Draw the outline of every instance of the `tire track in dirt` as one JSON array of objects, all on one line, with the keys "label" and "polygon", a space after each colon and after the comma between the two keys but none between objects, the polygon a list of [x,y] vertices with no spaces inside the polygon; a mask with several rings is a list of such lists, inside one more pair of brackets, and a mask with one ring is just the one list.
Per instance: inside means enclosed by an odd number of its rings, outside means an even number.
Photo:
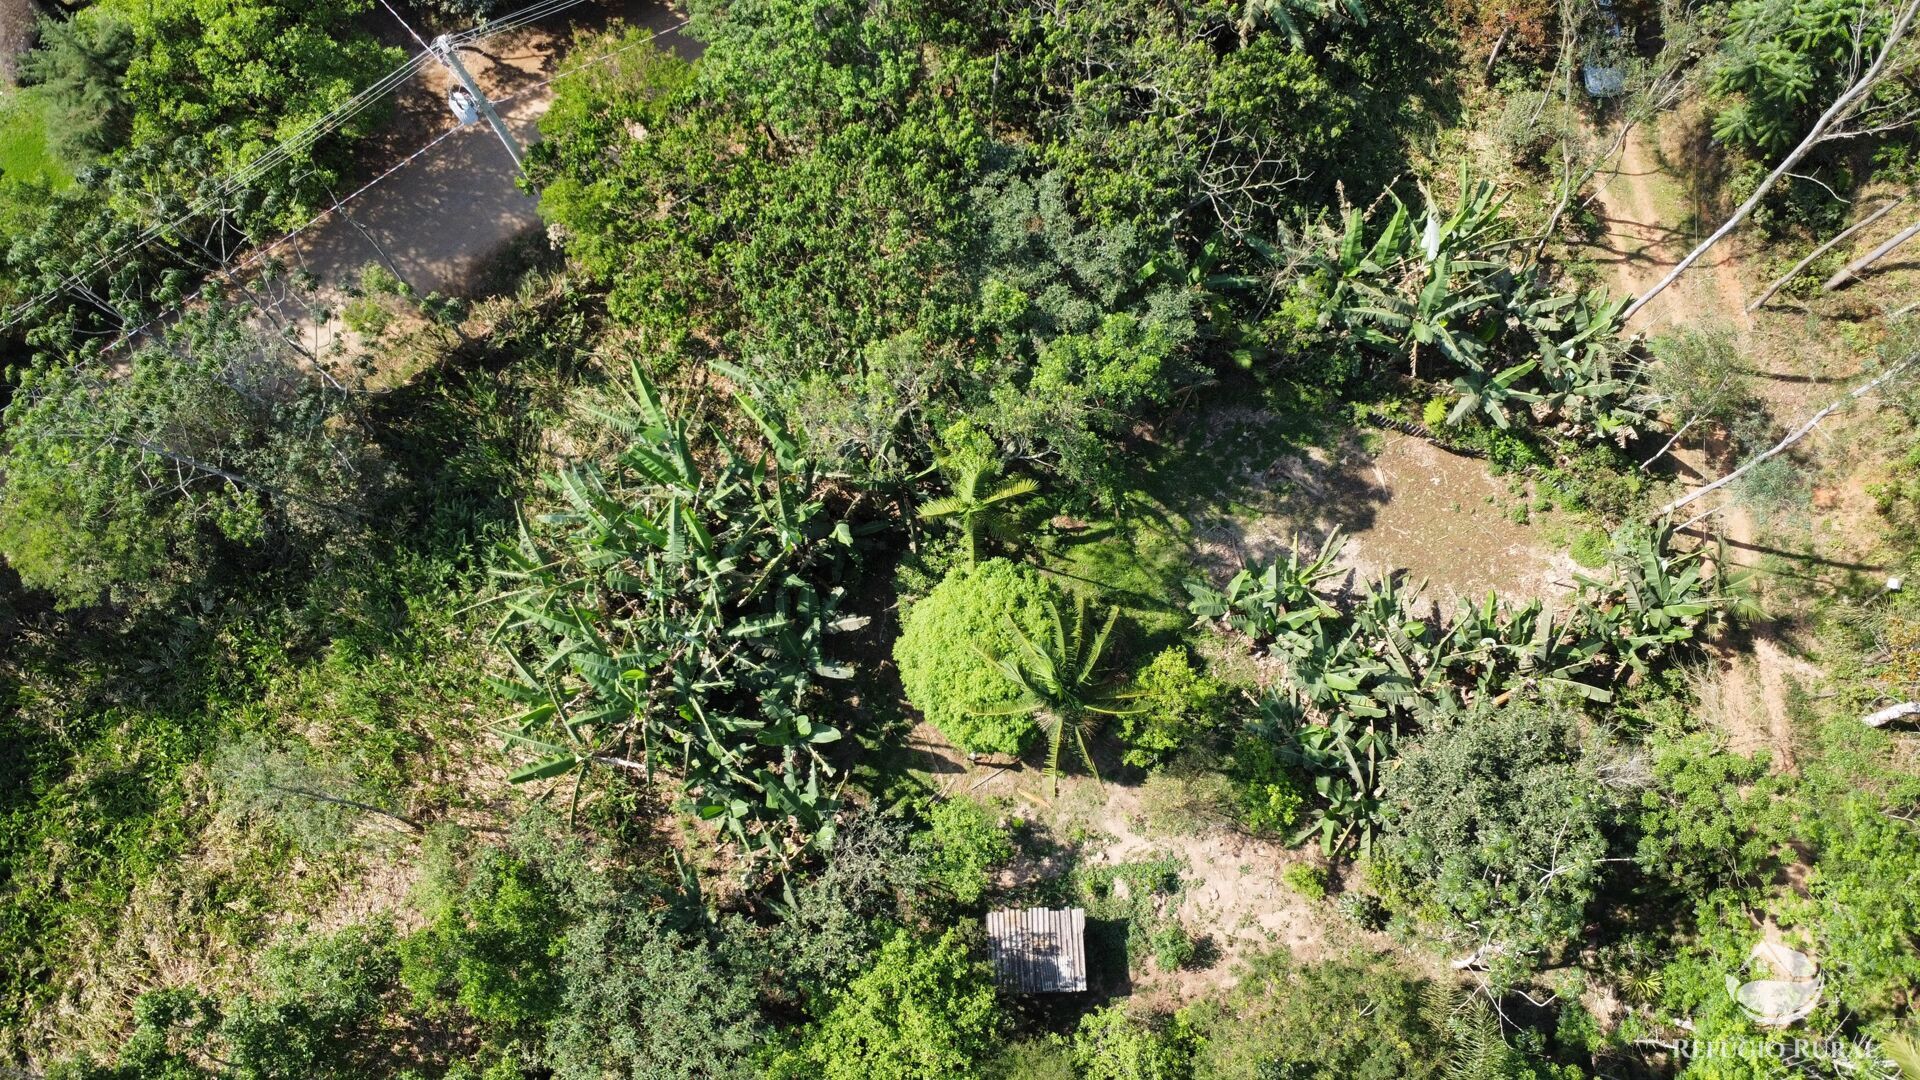
[{"label": "tire track in dirt", "polygon": [[[1613,168],[1602,173],[1597,192],[1608,230],[1601,246],[1612,254],[1618,286],[1629,295],[1641,295],[1671,269],[1694,242],[1675,226],[1664,224],[1657,185],[1665,174],[1638,131],[1625,141]],[[1792,721],[1786,707],[1788,673],[1797,664],[1778,644],[1778,627],[1768,618],[1752,626],[1750,655],[1727,649],[1716,650],[1720,683],[1713,695],[1732,750],[1742,753],[1769,750],[1774,768],[1789,771],[1796,767]],[[1726,240],[1636,315],[1629,329],[1650,334],[1669,327],[1719,321],[1732,326],[1744,352],[1755,326],[1745,307],[1747,289],[1738,271],[1733,240]],[[1673,454],[1684,470],[1705,481],[1734,465],[1710,445],[1678,447]],[[1725,537],[1731,545],[1752,550],[1758,530],[1747,508],[1731,500],[1720,514]]]}]

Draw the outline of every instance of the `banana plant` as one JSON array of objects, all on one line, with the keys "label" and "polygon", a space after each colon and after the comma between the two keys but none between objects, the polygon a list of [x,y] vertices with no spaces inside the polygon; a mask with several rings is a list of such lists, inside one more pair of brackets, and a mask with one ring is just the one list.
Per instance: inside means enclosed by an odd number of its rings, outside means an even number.
[{"label": "banana plant", "polygon": [[669,777],[682,789],[681,809],[716,824],[743,852],[784,865],[803,848],[830,841],[836,771],[820,752],[841,733],[813,718],[822,680],[847,678],[853,670],[830,657],[826,639],[866,622],[839,612],[843,591],[828,580],[852,532],[827,514],[814,468],[776,417],[745,396],[738,403],[758,431],[753,445],[734,445],[715,431],[697,433],[669,411],[651,381],[635,367],[622,406],[599,416],[629,443],[608,466],[580,465],[551,479],[557,506],[522,521],[516,540],[499,551],[492,569],[501,616],[496,632],[512,672],[493,685],[520,708],[500,724],[509,751],[535,757],[510,778],[522,784],[572,777],[575,803],[589,770],[605,767],[648,781]]},{"label": "banana plant", "polygon": [[1454,379],[1452,384],[1459,397],[1447,417],[1448,424],[1458,424],[1477,414],[1484,413],[1503,431],[1511,427],[1510,404],[1539,402],[1539,395],[1517,388],[1519,381],[1538,367],[1537,361],[1530,360],[1493,374],[1482,371],[1470,371]]},{"label": "banana plant", "polygon": [[1335,617],[1337,612],[1319,590],[1322,583],[1341,574],[1335,564],[1344,541],[1337,527],[1313,554],[1305,557],[1297,534],[1286,557],[1262,567],[1248,566],[1236,573],[1222,590],[1203,579],[1189,580],[1185,586],[1191,597],[1188,608],[1202,622],[1219,620],[1262,645],[1269,645],[1318,621]]},{"label": "banana plant", "polygon": [[1014,703],[982,714],[990,716],[1032,715],[1047,744],[1046,773],[1056,794],[1062,748],[1070,737],[1082,761],[1098,780],[1098,772],[1089,742],[1106,716],[1132,715],[1145,707],[1128,705],[1130,694],[1110,690],[1101,664],[1121,611],[1111,607],[1098,630],[1089,636],[1087,599],[1076,595],[1070,614],[1055,600],[1048,600],[1049,635],[1037,641],[1009,617],[1007,621],[1018,645],[1011,655],[996,656],[980,652],[1018,692]]}]

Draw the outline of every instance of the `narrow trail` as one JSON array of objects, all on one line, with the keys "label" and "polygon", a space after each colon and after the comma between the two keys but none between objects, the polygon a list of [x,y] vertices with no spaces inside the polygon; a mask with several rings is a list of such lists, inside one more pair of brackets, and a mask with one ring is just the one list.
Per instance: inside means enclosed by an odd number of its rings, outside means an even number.
[{"label": "narrow trail", "polygon": [[[1643,141],[1644,132],[1636,132],[1624,145],[1615,163],[1599,177],[1598,197],[1608,231],[1600,246],[1611,258],[1620,290],[1636,296],[1658,281],[1696,241],[1671,221],[1681,217],[1670,207],[1684,204],[1677,181],[1662,170],[1656,154]],[[1751,654],[1721,649],[1717,656],[1720,680],[1710,694],[1732,750],[1745,754],[1767,749],[1777,770],[1796,769],[1794,727],[1786,706],[1789,673],[1800,666],[1779,644],[1779,628],[1768,618],[1751,627]],[[1730,326],[1744,346],[1754,333],[1754,322],[1745,309],[1748,289],[1739,272],[1736,240],[1723,241],[1688,273],[1637,314],[1629,329],[1653,335],[1674,326],[1720,323]],[[1733,465],[1712,443],[1678,447],[1674,453],[1683,476],[1699,484],[1714,478]],[[1720,513],[1723,535],[1734,547],[1754,551],[1758,528],[1747,508],[1731,499]]]}]

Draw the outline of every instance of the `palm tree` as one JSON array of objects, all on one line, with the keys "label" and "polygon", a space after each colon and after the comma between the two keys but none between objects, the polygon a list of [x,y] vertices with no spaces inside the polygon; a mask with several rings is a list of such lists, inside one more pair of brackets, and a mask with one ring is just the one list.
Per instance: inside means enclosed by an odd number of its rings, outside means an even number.
[{"label": "palm tree", "polygon": [[981,533],[990,527],[1011,502],[1030,495],[1037,490],[1037,484],[1029,478],[1013,479],[984,495],[980,493],[981,485],[998,467],[990,458],[968,454],[944,463],[952,468],[954,494],[925,503],[918,509],[918,516],[924,520],[951,519],[964,535],[968,565],[976,564]]},{"label": "palm tree", "polygon": [[1009,617],[1008,621],[1020,646],[1010,658],[983,654],[1017,689],[1019,696],[1013,704],[983,714],[993,716],[1032,715],[1048,743],[1047,773],[1056,794],[1062,745],[1071,734],[1081,759],[1098,780],[1098,774],[1088,740],[1097,730],[1102,716],[1128,715],[1143,710],[1120,705],[1129,695],[1106,692],[1099,667],[1120,611],[1110,608],[1097,633],[1089,637],[1087,601],[1077,596],[1070,616],[1055,599],[1048,602],[1052,634],[1037,642]]}]

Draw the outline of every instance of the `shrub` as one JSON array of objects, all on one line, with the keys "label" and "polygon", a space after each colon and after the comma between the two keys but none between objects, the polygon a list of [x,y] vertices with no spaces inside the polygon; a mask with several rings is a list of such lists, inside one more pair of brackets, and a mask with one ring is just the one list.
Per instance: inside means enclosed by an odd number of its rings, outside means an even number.
[{"label": "shrub", "polygon": [[983,716],[1018,701],[1018,691],[990,659],[1017,651],[1016,625],[1034,640],[1046,640],[1051,631],[1047,606],[1056,594],[1034,571],[999,558],[954,571],[908,612],[894,654],[909,701],[959,747],[969,752],[1019,753],[1037,731],[1031,716]]},{"label": "shrub", "polygon": [[1177,751],[1203,739],[1217,724],[1225,702],[1225,691],[1217,681],[1192,667],[1184,648],[1174,646],[1161,651],[1137,674],[1129,707],[1141,710],[1120,717],[1120,736],[1129,746],[1122,759],[1129,765],[1148,767],[1160,764]]},{"label": "shrub", "polygon": [[1282,872],[1281,877],[1284,884],[1298,895],[1313,901],[1323,900],[1328,894],[1329,878],[1326,869],[1307,862],[1290,863]]},{"label": "shrub", "polygon": [[1082,1080],[1177,1080],[1189,1074],[1191,1050],[1184,1038],[1184,1028],[1177,1020],[1171,1024],[1156,1023],[1153,1018],[1135,1016],[1118,1002],[1084,1015],[1072,1039],[1072,1057]]},{"label": "shrub", "polygon": [[1371,893],[1359,892],[1344,892],[1335,901],[1336,910],[1345,918],[1361,930],[1378,931],[1387,926],[1388,912],[1379,898]]},{"label": "shrub", "polygon": [[1384,801],[1393,808],[1393,829],[1376,849],[1381,878],[1407,907],[1437,912],[1446,928],[1464,938],[1503,943],[1513,957],[1554,949],[1577,938],[1604,875],[1612,808],[1591,761],[1582,754],[1571,717],[1548,707],[1528,704],[1462,720],[1453,727],[1433,732],[1401,756],[1399,766],[1388,774]]},{"label": "shrub", "polygon": [[926,858],[926,877],[961,904],[976,903],[988,887],[988,870],[1012,858],[1015,851],[1006,831],[983,806],[968,798],[954,798],[936,804],[928,814],[929,830],[915,837],[913,847]]},{"label": "shrub", "polygon": [[1304,800],[1298,783],[1283,762],[1273,741],[1255,736],[1244,736],[1235,745],[1233,771],[1241,819],[1245,827],[1254,833],[1272,835],[1286,832],[1298,823]]},{"label": "shrub", "polygon": [[979,1065],[997,1051],[1002,1020],[990,971],[972,956],[966,937],[956,927],[932,942],[920,940],[900,929],[883,945],[871,968],[834,996],[823,1016],[803,1033],[798,1045],[775,1056],[768,1073],[777,1080],[918,1080],[923,1077],[973,1078],[981,1075]]},{"label": "shrub", "polygon": [[1172,921],[1152,932],[1149,938],[1149,942],[1156,966],[1160,971],[1169,973],[1180,970],[1192,963],[1198,952],[1197,944],[1182,924]]},{"label": "shrub", "polygon": [[439,881],[430,886],[429,925],[400,943],[401,979],[425,1008],[442,1011],[452,1001],[483,1022],[510,1024],[545,1019],[557,1003],[561,986],[555,963],[564,948],[566,916],[559,896],[533,864],[502,848],[484,850],[463,882]]},{"label": "shrub", "polygon": [[1609,559],[1610,539],[1604,531],[1596,528],[1590,528],[1584,530],[1575,537],[1570,549],[1571,557],[1576,564],[1587,569],[1602,569],[1607,566]]}]

